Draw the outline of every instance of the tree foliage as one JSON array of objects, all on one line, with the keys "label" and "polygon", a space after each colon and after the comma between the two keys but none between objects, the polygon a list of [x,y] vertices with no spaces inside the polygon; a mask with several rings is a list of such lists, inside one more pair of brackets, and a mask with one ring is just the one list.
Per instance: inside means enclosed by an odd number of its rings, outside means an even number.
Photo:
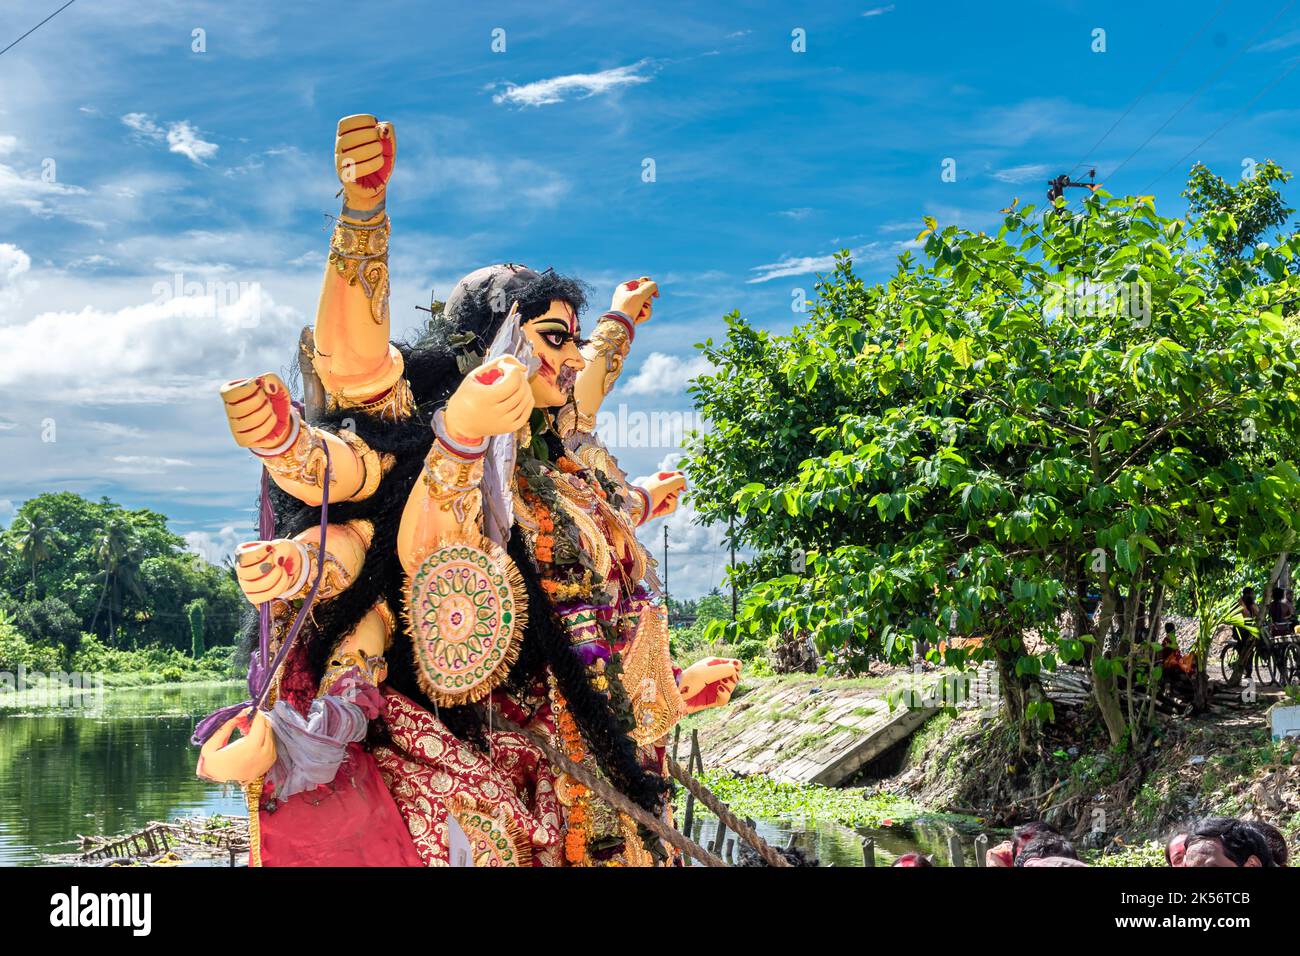
[{"label": "tree foliage", "polygon": [[[210,564],[186,549],[184,540],[168,529],[166,516],[148,509],[127,510],[105,498],[96,502],[67,491],[40,495],[22,503],[10,528],[0,535],[0,606],[7,610],[15,628],[27,638],[59,647],[66,661],[76,652],[82,633],[97,635],[108,648],[173,647],[187,651],[229,644],[235,639],[246,603],[227,570]],[[201,600],[202,645],[195,643],[188,606]]]},{"label": "tree foliage", "polygon": [[[1300,241],[1257,242],[1228,256],[1245,215],[1215,209],[1177,220],[1159,216],[1150,197],[1113,197],[1099,190],[1077,207],[1009,207],[995,236],[925,221],[922,262],[905,253],[889,280],[870,287],[857,276],[846,253],[821,283],[811,319],[785,336],[764,332],[731,314],[725,340],[701,346],[718,370],[692,386],[697,407],[714,428],[694,438],[686,465],[703,520],[717,524],[737,513],[737,538],[757,556],[738,572],[747,597],[730,640],[809,631],[823,652],[837,651],[850,663],[909,660],[918,648],[943,646],[949,663],[991,658],[1002,671],[1010,715],[1018,721],[1052,716],[1035,676],[1064,662],[1086,662],[1092,669],[1098,710],[1114,743],[1135,739],[1150,714],[1160,609],[1197,560],[1227,553],[1252,561],[1288,548],[1296,529],[1300,479],[1294,267]],[[1135,632],[1142,607],[1149,631]]]}]

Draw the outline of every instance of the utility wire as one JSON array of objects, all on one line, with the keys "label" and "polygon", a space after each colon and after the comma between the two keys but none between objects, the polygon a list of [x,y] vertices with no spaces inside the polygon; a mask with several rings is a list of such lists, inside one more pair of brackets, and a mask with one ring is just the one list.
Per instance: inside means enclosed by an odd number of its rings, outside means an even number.
[{"label": "utility wire", "polygon": [[1142,193],[1147,194],[1153,185],[1161,179],[1199,150],[1278,84],[1300,65],[1300,58],[1297,58],[1280,74],[1251,99],[1232,114],[1218,127],[1155,178],[1143,188]]},{"label": "utility wire", "polygon": [[1071,168],[1070,173],[1082,166],[1089,156],[1093,154],[1137,105],[1177,64],[1192,45],[1225,10],[1231,0],[1224,0],[1220,6],[1185,43],[1161,72],[1153,79],[1145,87],[1106,131],[1085,153],[1083,157]]},{"label": "utility wire", "polygon": [[1235,51],[1226,62],[1187,99],[1122,162],[1110,172],[1104,181],[1109,181],[1134,158],[1158,135],[1211,85],[1220,78],[1242,53],[1248,48],[1284,14],[1294,6],[1296,0],[1289,0],[1286,4],[1274,14],[1272,18]]},{"label": "utility wire", "polygon": [[56,10],[39,23],[20,36],[0,51],[1,56],[24,39],[73,4],[76,0],[69,0],[63,6]]}]

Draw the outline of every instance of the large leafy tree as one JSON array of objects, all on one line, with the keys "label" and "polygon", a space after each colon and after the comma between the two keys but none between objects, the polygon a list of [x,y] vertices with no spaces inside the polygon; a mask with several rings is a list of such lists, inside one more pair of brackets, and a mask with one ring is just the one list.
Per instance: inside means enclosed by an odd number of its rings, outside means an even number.
[{"label": "large leafy tree", "polygon": [[948,659],[991,658],[1001,670],[1008,711],[1026,742],[1027,720],[1052,714],[1036,687],[1036,674],[1067,660],[1091,666],[1097,710],[1113,743],[1138,742],[1154,711],[1158,620],[1169,593],[1197,562],[1225,552],[1257,557],[1283,550],[1294,531],[1300,492],[1294,303],[1299,289],[1290,269],[1300,244],[1256,245],[1226,260],[1209,241],[1237,228],[1232,215],[1219,210],[1181,220],[1160,217],[1149,198],[1113,198],[1100,191],[1075,208],[1008,208],[996,236],[926,222],[923,263],[904,255],[890,280],[868,287],[844,256],[825,282],[809,322],[783,337],[762,333],[732,315],[725,342],[703,346],[719,372],[696,381],[694,397],[715,430],[696,437],[686,464],[704,520],[721,523],[738,514],[737,536],[758,555],[741,573],[748,593],[733,639],[799,629],[852,662],[877,657],[898,662],[950,636],[980,637],[973,650],[948,647]]},{"label": "large leafy tree", "polygon": [[82,632],[97,633],[113,647],[167,645],[187,649],[194,644],[186,605],[203,600],[203,647],[229,644],[235,637],[246,605],[229,569],[209,564],[185,549],[183,540],[168,529],[166,516],[147,509],[128,510],[107,499],[92,501],[69,492],[38,495],[22,504],[0,547],[0,605],[6,607],[27,637],[73,649]]}]

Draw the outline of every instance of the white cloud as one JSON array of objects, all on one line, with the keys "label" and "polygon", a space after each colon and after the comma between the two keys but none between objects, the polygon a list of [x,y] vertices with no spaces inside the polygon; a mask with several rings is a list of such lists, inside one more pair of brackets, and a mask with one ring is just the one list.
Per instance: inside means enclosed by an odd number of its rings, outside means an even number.
[{"label": "white cloud", "polygon": [[17,138],[11,135],[0,135],[0,156],[7,155],[15,150],[17,146]]},{"label": "white cloud", "polygon": [[173,121],[165,127],[159,125],[151,115],[133,111],[122,116],[120,120],[143,140],[158,143],[166,142],[170,151],[184,156],[198,165],[205,165],[204,161],[215,156],[219,148],[216,144],[203,140],[198,131],[188,120]]},{"label": "white cloud", "polygon": [[30,268],[31,263],[30,258],[23,250],[12,244],[0,242],[0,316],[22,299],[24,283],[23,278]]},{"label": "white cloud", "polygon": [[148,474],[157,474],[174,467],[192,467],[192,462],[182,459],[155,456],[135,455],[118,455],[113,457],[113,461],[125,467],[107,470],[111,473]]},{"label": "white cloud", "polygon": [[1002,182],[1017,184],[1034,180],[1045,179],[1051,168],[1044,164],[1026,164],[995,171],[992,174],[994,178]]},{"label": "white cloud", "polygon": [[[835,253],[820,256],[784,257],[776,262],[754,267],[750,270],[758,275],[747,280],[748,284],[760,283],[783,277],[831,273],[835,267]],[[893,259],[905,250],[917,247],[914,241],[888,243],[879,241],[873,241],[847,250],[851,261],[856,264],[867,262],[883,262]],[[841,244],[836,239],[836,246]]]},{"label": "white cloud", "polygon": [[683,358],[653,351],[644,360],[635,375],[619,384],[620,396],[674,394],[683,391],[690,380],[701,375],[711,374],[715,369],[705,356]]},{"label": "white cloud", "polygon": [[751,284],[766,282],[778,278],[816,273],[824,273],[833,270],[835,265],[834,253],[821,256],[785,257],[776,262],[753,267],[752,271],[759,274],[746,281]]},{"label": "white cloud", "polygon": [[435,196],[482,213],[508,209],[515,214],[521,209],[551,209],[572,190],[570,181],[560,173],[530,159],[471,155],[454,155],[435,150],[426,150],[415,157],[407,156],[403,174],[404,202]]},{"label": "white cloud", "polygon": [[17,282],[19,278],[30,269],[31,259],[23,250],[12,244],[6,243],[0,243],[0,290]]},{"label": "white cloud", "polygon": [[87,423],[87,427],[108,438],[115,439],[140,439],[146,437],[146,433],[138,427],[111,422],[92,421]]},{"label": "white cloud", "polygon": [[214,157],[219,147],[215,144],[201,139],[196,129],[186,120],[170,125],[166,137],[171,152],[179,153],[199,165],[203,165],[205,160]]},{"label": "white cloud", "polygon": [[800,220],[808,217],[814,211],[809,207],[801,207],[780,211],[778,213],[778,215],[795,220]]},{"label": "white cloud", "polygon": [[522,85],[507,83],[504,91],[493,94],[493,103],[526,107],[537,107],[561,102],[572,97],[587,98],[612,92],[623,87],[647,83],[652,78],[643,73],[651,64],[650,59],[644,59],[636,63],[594,73],[565,75],[536,81]]},{"label": "white cloud", "polygon": [[275,304],[266,290],[254,285],[228,297],[215,287],[207,294],[185,295],[156,294],[165,283],[157,284],[155,301],[110,311],[87,305],[79,311],[46,311],[20,322],[0,326],[0,389],[20,390],[27,398],[66,402],[137,403],[172,402],[186,397],[209,396],[228,372],[247,368],[278,367],[283,361],[283,342],[295,340],[304,318],[297,310]]},{"label": "white cloud", "polygon": [[886,6],[875,8],[863,12],[862,17],[873,17],[883,15],[893,11],[895,8],[895,4],[890,4]]},{"label": "white cloud", "polygon": [[1274,52],[1287,49],[1300,44],[1300,29],[1280,35],[1250,48],[1249,52],[1253,53],[1266,52]]},{"label": "white cloud", "polygon": [[60,200],[72,196],[83,196],[88,193],[84,188],[54,181],[37,174],[28,175],[9,165],[0,164],[0,204],[16,205],[37,215],[48,216],[56,213],[67,214]]},{"label": "white cloud", "polygon": [[254,537],[249,530],[237,531],[234,526],[228,525],[216,532],[202,531],[190,531],[182,535],[188,549],[202,556],[210,563],[220,565],[228,557],[232,555],[238,546]]}]

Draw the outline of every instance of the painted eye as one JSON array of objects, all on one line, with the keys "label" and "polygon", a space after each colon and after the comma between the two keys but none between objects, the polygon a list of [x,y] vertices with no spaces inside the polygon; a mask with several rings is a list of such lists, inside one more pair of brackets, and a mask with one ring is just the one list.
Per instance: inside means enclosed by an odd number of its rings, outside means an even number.
[{"label": "painted eye", "polygon": [[559,332],[542,332],[541,336],[550,346],[556,349],[561,349],[570,338],[569,333]]}]

